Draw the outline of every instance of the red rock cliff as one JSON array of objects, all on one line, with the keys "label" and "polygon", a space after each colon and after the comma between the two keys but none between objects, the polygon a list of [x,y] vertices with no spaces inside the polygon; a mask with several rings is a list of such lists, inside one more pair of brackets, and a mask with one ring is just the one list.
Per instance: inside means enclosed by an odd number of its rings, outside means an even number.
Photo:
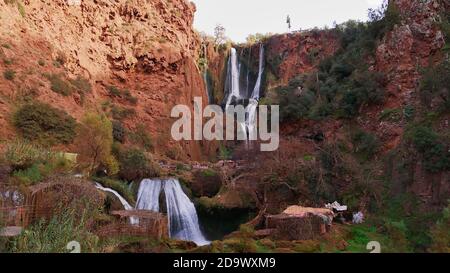
[{"label": "red rock cliff", "polygon": [[[65,110],[74,117],[79,118],[88,110],[102,111],[102,106],[107,102],[124,107],[133,107],[137,113],[123,121],[128,130],[142,124],[154,138],[156,148],[164,152],[166,147],[175,145],[192,159],[199,159],[201,155],[200,147],[195,143],[170,143],[170,109],[177,104],[188,104],[191,108],[194,96],[205,97],[204,86],[197,64],[198,55],[200,44],[198,36],[193,29],[193,19],[196,8],[194,4],[184,0],[133,0],[65,1],[43,0],[41,1],[18,1],[19,4],[6,4],[0,0],[0,25],[1,57],[12,61],[0,64],[0,71],[13,70],[17,74],[13,81],[0,81],[0,125],[5,129],[0,134],[1,138],[10,138],[14,132],[8,122],[11,112],[22,97],[32,95],[35,99],[46,102]],[[41,75],[44,73],[62,74],[69,78],[75,78],[80,75],[90,80],[94,89],[82,99],[76,94],[64,96],[51,91],[48,81]],[[137,98],[137,104],[133,106],[123,99],[110,97],[106,88],[110,84],[130,91],[131,95]],[[56,59],[63,65],[54,65]]]}]

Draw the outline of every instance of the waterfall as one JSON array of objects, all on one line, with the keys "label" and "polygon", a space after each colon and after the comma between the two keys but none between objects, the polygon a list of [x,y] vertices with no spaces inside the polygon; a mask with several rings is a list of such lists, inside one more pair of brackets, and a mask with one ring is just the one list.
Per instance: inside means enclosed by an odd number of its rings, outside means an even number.
[{"label": "waterfall", "polygon": [[[116,191],[112,189],[103,187],[101,184],[97,183],[96,184],[96,188],[104,192],[108,192],[111,193],[117,197],[123,206],[125,210],[134,210],[134,208]],[[139,223],[139,219],[135,217],[130,217],[130,223],[133,225],[138,225]]]},{"label": "waterfall", "polygon": [[137,201],[136,204],[136,209],[141,210],[148,210],[152,211],[159,212],[159,196],[161,192],[162,185],[162,181],[158,179],[144,179],[141,183],[139,188]]},{"label": "waterfall", "polygon": [[213,103],[212,101],[212,97],[210,93],[210,91],[208,79],[208,71],[209,70],[205,69],[204,76],[205,87],[207,98],[209,104]]},{"label": "waterfall", "polygon": [[[261,43],[259,53],[259,68],[258,75],[252,94],[249,94],[249,69],[247,69],[246,84],[246,98],[249,99],[249,103],[246,108],[246,117],[244,123],[240,122],[238,125],[246,135],[249,140],[257,140],[257,113],[258,101],[260,98],[260,91],[265,64],[264,59],[264,47]],[[239,82],[241,66],[235,48],[232,48],[228,62],[227,75],[226,79],[225,94],[229,94],[226,100],[226,109],[231,103],[234,98],[241,99]]]},{"label": "waterfall", "polygon": [[264,48],[263,44],[260,45],[259,60],[259,68],[258,77],[252,94],[251,98],[255,100],[259,100],[260,96],[260,93],[262,78],[264,70],[265,63],[264,62]]},{"label": "waterfall", "polygon": [[232,47],[228,65],[227,75],[228,87],[228,95],[226,103],[226,106],[230,105],[232,101],[233,97],[234,97],[239,100],[240,96],[240,88],[239,84],[240,74],[240,64],[237,55],[236,49]]},{"label": "waterfall", "polygon": [[198,245],[205,245],[210,243],[208,242],[203,235],[200,229],[197,213],[194,205],[183,191],[179,182],[177,179],[172,178],[163,180],[157,179],[146,179],[141,182],[139,191],[139,195],[136,207],[138,209],[151,210],[156,212],[160,212],[159,205],[159,196],[162,190],[165,194],[169,226],[169,234],[171,238],[195,242]]},{"label": "waterfall", "polygon": [[264,70],[264,48],[263,44],[260,45],[259,60],[259,66],[258,77],[252,94],[249,103],[246,108],[246,125],[249,136],[249,140],[257,140],[257,113],[258,101],[260,97],[260,93],[262,78]]}]

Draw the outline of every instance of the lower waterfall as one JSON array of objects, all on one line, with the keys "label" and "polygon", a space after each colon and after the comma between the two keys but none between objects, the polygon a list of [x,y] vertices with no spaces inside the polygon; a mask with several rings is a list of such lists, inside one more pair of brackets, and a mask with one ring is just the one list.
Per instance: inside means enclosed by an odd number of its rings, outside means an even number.
[{"label": "lower waterfall", "polygon": [[194,205],[182,189],[178,179],[171,178],[169,179],[146,179],[142,181],[140,185],[136,207],[136,209],[143,210],[160,211],[159,204],[159,196],[162,190],[165,195],[169,225],[169,234],[171,238],[194,242],[200,246],[209,244],[210,242],[205,238],[200,229],[197,212]]},{"label": "lower waterfall", "polygon": [[[133,210],[134,208],[116,191],[112,189],[103,187],[101,184],[97,183],[96,184],[96,188],[104,192],[108,192],[111,193],[117,197],[123,206],[125,210]],[[139,219],[135,217],[130,217],[130,222],[132,225],[136,225],[139,224]]]}]

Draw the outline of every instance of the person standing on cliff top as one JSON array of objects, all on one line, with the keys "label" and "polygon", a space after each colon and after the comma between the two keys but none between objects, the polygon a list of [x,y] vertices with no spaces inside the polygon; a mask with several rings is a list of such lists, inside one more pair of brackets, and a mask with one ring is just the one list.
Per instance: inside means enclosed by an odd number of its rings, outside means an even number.
[{"label": "person standing on cliff top", "polygon": [[286,23],[288,24],[288,31],[292,30],[291,29],[291,19],[289,15],[287,15]]}]

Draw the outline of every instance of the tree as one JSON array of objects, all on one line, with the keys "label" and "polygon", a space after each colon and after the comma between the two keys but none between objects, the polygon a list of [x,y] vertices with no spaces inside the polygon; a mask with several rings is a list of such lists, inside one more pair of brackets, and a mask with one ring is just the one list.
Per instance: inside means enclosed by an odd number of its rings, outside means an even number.
[{"label": "tree", "polygon": [[78,135],[76,140],[76,144],[79,155],[80,161],[85,164],[90,175],[102,164],[106,166],[110,165],[112,160],[111,153],[111,147],[113,142],[112,125],[111,121],[106,118],[105,116],[91,113],[85,115],[78,129]]},{"label": "tree", "polygon": [[225,33],[226,29],[220,24],[216,25],[216,26],[214,30],[214,34],[215,44],[217,45],[221,45],[225,43],[227,39]]}]

